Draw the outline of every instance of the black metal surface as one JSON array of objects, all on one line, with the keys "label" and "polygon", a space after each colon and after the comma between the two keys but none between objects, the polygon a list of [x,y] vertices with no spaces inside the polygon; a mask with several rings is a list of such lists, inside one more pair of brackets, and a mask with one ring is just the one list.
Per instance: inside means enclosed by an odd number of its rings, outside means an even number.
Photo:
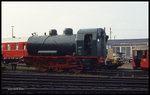
[{"label": "black metal surface", "polygon": [[[53,36],[33,36],[28,39],[27,46],[28,54],[31,55],[55,55],[60,56],[69,55],[73,55],[73,52],[75,52],[75,39],[76,35],[57,35]],[[39,53],[38,53],[39,51],[43,51]],[[48,53],[45,53],[46,52]]]}]

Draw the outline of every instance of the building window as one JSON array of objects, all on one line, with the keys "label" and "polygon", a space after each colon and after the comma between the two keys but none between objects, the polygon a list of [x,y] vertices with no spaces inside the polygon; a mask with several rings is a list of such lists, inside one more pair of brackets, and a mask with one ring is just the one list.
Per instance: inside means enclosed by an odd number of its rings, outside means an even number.
[{"label": "building window", "polygon": [[121,47],[121,52],[124,53],[125,53],[125,47]]},{"label": "building window", "polygon": [[15,44],[15,50],[18,50],[18,44]]},{"label": "building window", "polygon": [[121,47],[121,52],[123,53],[122,57],[125,57],[126,51],[125,52],[125,47]]},{"label": "building window", "polygon": [[26,47],[24,43],[23,45],[23,49],[24,51]]},{"label": "building window", "polygon": [[116,47],[116,54],[120,52],[120,47]]},{"label": "building window", "polygon": [[10,44],[7,44],[7,50],[10,50]]},{"label": "building window", "polygon": [[130,57],[130,47],[126,47],[126,57]]},{"label": "building window", "polygon": [[120,51],[120,47],[112,47],[113,49],[113,56],[117,56]]}]

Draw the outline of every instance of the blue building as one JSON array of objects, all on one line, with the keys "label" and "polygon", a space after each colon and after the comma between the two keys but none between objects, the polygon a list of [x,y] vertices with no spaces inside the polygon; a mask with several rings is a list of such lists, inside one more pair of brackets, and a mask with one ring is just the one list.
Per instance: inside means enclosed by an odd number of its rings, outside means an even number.
[{"label": "blue building", "polygon": [[145,38],[141,39],[122,39],[108,40],[108,48],[113,48],[114,55],[118,54],[117,53],[117,52],[121,52],[125,54],[123,56],[126,58],[130,58],[128,59],[132,58],[132,52],[133,48],[138,47],[148,47],[149,45],[149,39],[148,38]]}]

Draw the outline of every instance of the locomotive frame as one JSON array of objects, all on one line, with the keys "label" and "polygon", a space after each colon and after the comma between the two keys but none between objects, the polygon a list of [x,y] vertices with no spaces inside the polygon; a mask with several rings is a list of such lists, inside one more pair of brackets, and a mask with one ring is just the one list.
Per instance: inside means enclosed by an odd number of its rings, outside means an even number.
[{"label": "locomotive frame", "polygon": [[[79,73],[84,70],[84,71],[87,70],[94,70],[98,69],[99,66],[97,65],[100,65],[101,62],[101,64],[104,63],[103,58],[86,56],[87,57],[83,56],[73,56],[67,55],[65,56],[25,56],[23,60],[24,62],[28,64],[32,63],[33,64],[42,72],[48,71],[49,69],[50,73],[52,71],[61,72],[65,71],[68,72]],[[83,66],[84,64],[84,60],[87,59],[91,59],[91,64],[89,69],[89,66]]]},{"label": "locomotive frame", "polygon": [[[78,35],[73,35],[72,30],[73,29],[68,28],[64,30],[64,34],[62,35],[58,35],[57,37],[57,33],[56,30],[51,30],[49,34],[51,35],[47,36],[48,35],[40,36],[32,36],[28,39],[27,44],[28,56],[24,56],[22,61],[23,61],[28,64],[34,64],[40,71],[44,72],[48,70],[59,72],[68,71],[75,73],[78,73],[82,71],[91,70],[95,70],[100,68],[102,64],[106,63],[105,62],[106,54],[106,45],[108,38],[109,37],[105,34],[105,30],[100,28],[92,29],[80,29],[77,34]],[[69,38],[71,40],[65,40]],[[62,46],[64,47],[60,47],[60,43]],[[64,42],[61,41],[64,40]]]}]

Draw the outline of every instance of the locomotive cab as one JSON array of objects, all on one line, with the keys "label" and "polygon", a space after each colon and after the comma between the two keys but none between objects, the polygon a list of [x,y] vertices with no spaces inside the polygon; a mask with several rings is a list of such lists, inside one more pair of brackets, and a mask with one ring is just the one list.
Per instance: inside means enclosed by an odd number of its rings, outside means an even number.
[{"label": "locomotive cab", "polygon": [[[77,34],[76,41],[76,55],[79,56],[84,56],[84,58],[82,58],[83,69],[84,68],[86,70],[92,70],[94,65],[96,64],[94,63],[100,63],[98,64],[97,64],[97,68],[99,68],[103,66],[101,65],[105,65],[106,54],[107,50],[106,52],[106,46],[108,38],[108,36],[106,34],[104,29],[100,28],[96,28],[94,29],[80,29]],[[94,58],[85,58],[87,57],[96,57]],[[96,58],[100,59],[98,60],[94,59]]]},{"label": "locomotive cab", "polygon": [[76,41],[76,52],[78,56],[95,56],[102,57],[106,58],[106,45],[108,38],[108,37],[105,33],[105,32],[102,28],[98,28],[96,29],[80,29],[77,34]]}]

